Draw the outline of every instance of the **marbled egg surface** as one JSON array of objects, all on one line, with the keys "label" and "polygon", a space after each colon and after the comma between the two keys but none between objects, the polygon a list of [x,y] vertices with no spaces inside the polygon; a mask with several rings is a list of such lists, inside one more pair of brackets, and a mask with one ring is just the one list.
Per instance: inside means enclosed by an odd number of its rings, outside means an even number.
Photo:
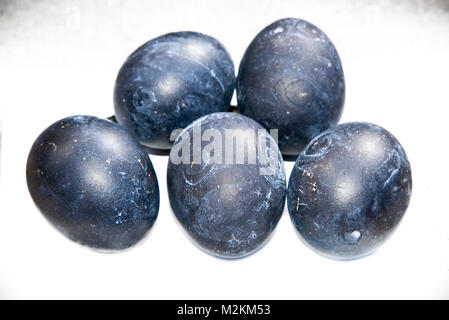
[{"label": "marbled egg surface", "polygon": [[124,126],[138,138],[140,142],[153,149],[166,150],[171,148],[170,133],[176,129],[182,129],[200,117],[213,112],[226,111],[232,98],[235,85],[235,76],[233,62],[222,44],[213,38],[203,34],[194,32],[178,32],[164,35],[147,42],[130,55],[121,68],[116,80],[114,92],[114,102],[116,118],[119,124]]},{"label": "marbled egg surface", "polygon": [[328,130],[312,140],[297,159],[290,177],[287,197],[288,209],[292,220],[302,239],[314,249],[326,256],[338,259],[348,259],[361,257],[373,252],[388,239],[398,225],[408,206],[412,187],[411,169],[405,151],[393,135],[384,129],[374,124],[354,122],[340,125]]},{"label": "marbled egg surface", "polygon": [[238,105],[242,113],[254,119],[268,129],[279,129],[279,147],[283,155],[290,156],[297,156],[312,138],[337,123],[342,113],[345,95],[345,87],[344,76],[339,56],[334,46],[324,32],[307,21],[293,18],[287,18],[275,22],[263,29],[255,38],[248,47],[240,64],[237,80],[237,93]]},{"label": "marbled egg surface", "polygon": [[[286,179],[281,155],[276,144],[267,131],[252,119],[236,113],[215,113],[201,118],[190,125],[179,135],[171,150],[167,173],[168,190],[170,203],[175,215],[180,223],[197,245],[215,255],[231,258],[246,256],[261,247],[275,228],[283,212],[286,193]],[[194,136],[200,137],[201,141],[195,144]],[[227,143],[234,141],[234,146],[226,148]],[[214,148],[209,147],[213,141],[218,142]]]},{"label": "marbled egg surface", "polygon": [[29,191],[36,205],[47,219],[61,232],[70,239],[79,243],[99,250],[114,251],[129,248],[141,240],[151,228],[157,218],[159,207],[159,192],[157,179],[149,156],[128,132],[113,122],[90,116],[74,116],[57,121],[43,132],[34,143],[29,154],[26,173]]}]

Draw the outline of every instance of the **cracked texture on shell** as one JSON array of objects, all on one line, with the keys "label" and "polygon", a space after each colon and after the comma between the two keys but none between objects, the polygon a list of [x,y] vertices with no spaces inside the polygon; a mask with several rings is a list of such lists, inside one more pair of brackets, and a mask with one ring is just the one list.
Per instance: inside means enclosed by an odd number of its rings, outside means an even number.
[{"label": "cracked texture on shell", "polygon": [[342,113],[345,94],[345,84],[343,71],[340,59],[334,46],[323,31],[306,21],[292,18],[279,20],[266,27],[256,36],[247,49],[240,64],[236,85],[238,105],[242,113],[254,119],[266,128],[279,130],[279,147],[283,155],[294,156],[299,154],[309,141],[322,132],[337,123]]},{"label": "cracked texture on shell", "polygon": [[173,130],[183,128],[200,117],[215,112],[226,111],[231,100],[235,85],[235,78],[233,62],[222,44],[213,38],[203,34],[194,32],[178,32],[167,34],[151,40],[144,44],[128,57],[120,70],[115,83],[114,96],[115,113],[117,121],[131,132],[144,144],[155,149],[171,149],[170,135]]},{"label": "cracked texture on shell", "polygon": [[411,194],[412,182],[410,165],[404,150],[392,134],[377,125],[353,122],[340,125],[326,131],[311,141],[298,158],[291,173],[288,189],[287,204],[292,221],[304,241],[317,251],[327,256],[340,259],[357,258],[373,252],[386,241],[396,228],[406,211]]},{"label": "cracked texture on shell", "polygon": [[[220,256],[232,258],[245,256],[255,251],[263,245],[276,226],[282,214],[286,193],[286,181],[282,158],[277,146],[267,132],[258,123],[244,116],[234,113],[215,113],[203,117],[184,129],[175,142],[169,159],[173,158],[179,144],[187,143],[186,137],[193,137],[193,126],[201,122],[201,132],[213,128],[221,132],[224,140],[224,129],[243,129],[262,130],[268,142],[274,142],[266,148],[275,155],[276,161],[273,174],[269,175],[260,175],[260,169],[263,165],[258,161],[254,164],[248,164],[248,160],[243,164],[208,163],[194,164],[192,162],[176,164],[169,160],[167,172],[167,180],[170,203],[176,217],[195,243],[210,253]],[[235,146],[236,152],[248,154],[245,150],[241,150]],[[202,141],[201,146],[202,150],[210,141]],[[189,150],[193,150],[192,143]]]},{"label": "cracked texture on shell", "polygon": [[30,193],[35,203],[50,223],[71,240],[99,250],[114,251],[129,248],[141,240],[151,228],[157,218],[159,207],[159,192],[157,180],[151,161],[147,153],[127,131],[113,122],[90,116],[76,116],[63,119],[48,127],[35,141],[30,151],[27,164],[27,182]]}]

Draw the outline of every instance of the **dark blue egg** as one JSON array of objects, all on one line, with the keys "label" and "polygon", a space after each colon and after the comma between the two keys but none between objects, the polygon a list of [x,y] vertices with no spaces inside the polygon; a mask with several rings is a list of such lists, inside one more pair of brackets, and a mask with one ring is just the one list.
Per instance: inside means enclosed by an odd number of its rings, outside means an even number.
[{"label": "dark blue egg", "polygon": [[118,123],[125,127],[137,137],[140,142],[153,149],[166,150],[171,148],[170,134],[176,129],[182,129],[198,118],[207,114],[227,110],[232,97],[235,85],[235,76],[233,62],[222,44],[213,38],[203,34],[194,32],[178,32],[164,35],[147,42],[130,55],[120,70],[115,84],[114,97],[115,113]]},{"label": "dark blue egg", "polygon": [[286,197],[285,174],[281,155],[275,142],[264,128],[250,118],[234,113],[214,113],[201,118],[190,125],[179,135],[171,150],[167,173],[168,194],[171,206],[177,219],[195,243],[208,252],[222,257],[233,258],[245,256],[255,251],[263,245],[276,226],[282,214]]},{"label": "dark blue egg", "polygon": [[290,18],[276,21],[261,31],[250,44],[245,53],[240,65],[237,81],[237,93],[238,105],[242,113],[256,120],[266,128],[279,130],[279,147],[283,155],[296,157],[312,138],[337,123],[342,113],[345,95],[345,87],[344,76],[339,56],[334,46],[324,32],[308,22],[299,19]]},{"label": "dark blue egg", "polygon": [[367,123],[346,123],[330,129],[313,139],[297,159],[290,177],[287,197],[288,209],[292,220],[302,239],[314,249],[326,256],[338,259],[349,259],[361,257],[373,252],[387,240],[399,224],[408,206],[412,187],[411,169],[405,151],[393,135],[381,127]]},{"label": "dark blue egg", "polygon": [[151,228],[157,218],[159,206],[159,192],[157,179],[149,156],[129,133],[113,122],[90,116],[73,116],[58,121],[46,129],[35,141],[29,153],[26,174],[29,191],[35,203],[44,215],[59,231],[72,240],[84,245],[101,250],[119,250],[129,248],[141,240]]}]

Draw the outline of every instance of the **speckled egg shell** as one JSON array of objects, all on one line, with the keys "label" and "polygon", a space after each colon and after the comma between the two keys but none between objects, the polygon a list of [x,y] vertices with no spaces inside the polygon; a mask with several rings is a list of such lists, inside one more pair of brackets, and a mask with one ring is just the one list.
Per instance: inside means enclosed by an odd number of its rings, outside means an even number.
[{"label": "speckled egg shell", "polygon": [[288,209],[292,220],[302,239],[314,249],[326,256],[338,259],[350,259],[364,256],[373,252],[386,241],[396,228],[408,207],[412,186],[411,169],[405,151],[393,135],[379,126],[367,123],[346,123],[328,130],[311,141],[297,159],[290,177],[287,197]]},{"label": "speckled egg shell", "polygon": [[235,76],[233,62],[222,44],[213,38],[203,34],[194,32],[178,32],[164,35],[147,42],[136,50],[125,62],[120,70],[115,83],[114,96],[115,115],[118,123],[126,128],[136,136],[140,142],[153,149],[167,150],[171,148],[170,134],[176,129],[182,129],[192,122],[200,117],[213,112],[226,111],[232,98],[235,85]]},{"label": "speckled egg shell", "polygon": [[240,64],[237,80],[237,93],[238,105],[242,113],[254,119],[268,129],[279,129],[279,147],[283,155],[290,156],[297,156],[312,138],[337,123],[342,113],[345,94],[345,87],[344,76],[339,56],[334,46],[324,32],[307,21],[292,18],[288,18],[274,22],[259,33],[248,47]]},{"label": "speckled egg shell", "polygon": [[[174,213],[180,223],[197,245],[212,254],[228,258],[243,257],[255,251],[263,245],[278,223],[284,207],[286,192],[286,179],[281,155],[276,144],[267,131],[250,118],[234,113],[215,113],[201,118],[183,130],[171,150],[167,173],[169,200]],[[199,164],[193,164],[193,156],[185,163],[175,164],[171,161],[183,147],[194,151],[193,143],[187,144],[193,138],[194,126],[201,122],[201,134],[210,129],[214,129],[221,133],[222,145],[225,145],[225,130],[243,130],[236,135],[242,140],[245,130],[260,130],[262,139],[267,140],[267,154],[273,155],[270,174],[260,174],[264,164],[259,160],[250,164],[249,158],[239,165],[236,160],[228,164],[209,161],[207,157]],[[236,146],[234,155],[248,155],[252,153]],[[194,149],[204,151],[211,138],[209,137]],[[221,154],[226,160],[228,149],[224,149]]]},{"label": "speckled egg shell", "polygon": [[141,240],[148,232],[157,218],[159,206],[159,192],[157,180],[152,164],[148,155],[131,135],[118,125],[110,121],[88,116],[74,116],[57,121],[43,132],[34,143],[29,154],[26,172],[29,191],[35,203],[50,223],[71,240],[101,251],[114,251],[129,248]]}]

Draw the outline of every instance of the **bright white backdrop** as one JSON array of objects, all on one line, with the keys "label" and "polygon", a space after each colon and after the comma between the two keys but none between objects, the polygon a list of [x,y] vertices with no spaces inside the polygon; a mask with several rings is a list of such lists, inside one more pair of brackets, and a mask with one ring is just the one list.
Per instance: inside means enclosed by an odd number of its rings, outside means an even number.
[{"label": "bright white backdrop", "polygon": [[[449,7],[446,1],[403,1],[393,5],[388,1],[177,1],[22,1],[0,0],[0,114],[3,125],[1,159],[0,224],[0,298],[145,298],[152,299],[175,298],[185,299],[206,298],[274,298],[449,298],[449,211],[445,202],[448,190],[447,149],[449,50]],[[409,209],[396,233],[379,252],[363,259],[349,262],[338,262],[321,257],[306,247],[296,235],[286,210],[272,238],[262,250],[244,259],[229,261],[213,257],[199,250],[183,234],[169,206],[166,189],[167,157],[151,156],[160,183],[161,205],[158,219],[146,241],[132,250],[119,254],[98,254],[68,241],[49,225],[34,206],[26,188],[25,165],[29,148],[39,133],[56,120],[70,115],[85,114],[107,117],[113,113],[112,93],[115,77],[123,61],[139,45],[152,38],[171,31],[190,30],[206,33],[220,40],[229,51],[237,68],[246,46],[263,27],[276,20],[288,16],[306,19],[324,30],[334,43],[341,56],[347,84],[346,101],[342,122],[359,120],[373,122],[386,128],[398,138],[408,153],[413,172],[413,194]],[[290,174],[292,166],[290,161],[286,166],[286,174]]]}]

